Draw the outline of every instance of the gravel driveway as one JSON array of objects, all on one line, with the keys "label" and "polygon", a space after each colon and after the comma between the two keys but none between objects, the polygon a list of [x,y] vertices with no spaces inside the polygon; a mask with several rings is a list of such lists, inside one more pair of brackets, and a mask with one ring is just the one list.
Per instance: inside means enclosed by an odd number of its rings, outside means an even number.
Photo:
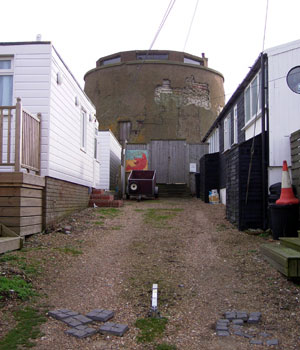
[{"label": "gravel driveway", "polygon": [[[235,335],[220,337],[216,335],[215,326],[217,320],[223,317],[224,312],[234,310],[251,312],[259,310],[262,314],[262,322],[247,329],[255,335],[264,332],[280,341],[274,348],[287,350],[300,349],[299,310],[300,289],[298,285],[287,280],[265,262],[259,252],[259,245],[270,239],[253,232],[240,232],[225,220],[225,209],[223,205],[209,205],[195,198],[187,199],[163,199],[138,202],[126,201],[124,207],[108,215],[97,209],[87,209],[64,222],[72,226],[71,234],[67,235],[62,232],[33,236],[26,246],[40,248],[30,250],[28,254],[43,260],[43,272],[34,283],[46,296],[43,301],[51,309],[67,308],[85,314],[94,309],[104,308],[115,312],[114,322],[128,324],[129,330],[122,338],[98,334],[81,340],[64,334],[67,325],[50,318],[42,327],[44,336],[37,340],[37,349],[75,349],[128,349],[156,349],[157,344],[170,344],[168,349],[187,350],[239,350],[271,348],[274,347],[249,345],[249,338]],[[134,326],[137,319],[146,317],[150,308],[152,283],[158,283],[159,295],[159,309],[162,316],[168,319],[167,327],[162,337],[151,343],[138,343],[136,338],[140,331]],[[68,254],[58,247],[72,247],[76,254]]]}]

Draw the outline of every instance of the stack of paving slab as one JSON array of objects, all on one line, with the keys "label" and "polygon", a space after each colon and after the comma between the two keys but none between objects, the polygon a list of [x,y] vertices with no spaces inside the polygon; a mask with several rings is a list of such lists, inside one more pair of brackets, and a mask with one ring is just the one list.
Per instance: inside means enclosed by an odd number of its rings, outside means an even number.
[{"label": "stack of paving slab", "polygon": [[[128,326],[124,324],[120,324],[111,322],[106,322],[114,317],[114,312],[109,310],[99,309],[92,310],[92,311],[85,315],[83,315],[68,309],[60,309],[58,310],[49,311],[48,315],[56,319],[65,323],[71,328],[65,331],[66,334],[74,336],[78,338],[84,338],[92,335],[96,333],[116,335],[117,336],[122,336],[128,330]],[[89,325],[96,323],[97,322],[104,322],[104,324],[97,328],[94,328]]]},{"label": "stack of paving slab", "polygon": [[216,331],[218,336],[223,337],[234,335],[243,337],[249,339],[250,344],[257,345],[266,345],[271,346],[278,345],[278,339],[273,338],[272,335],[264,332],[260,332],[259,330],[255,329],[247,329],[244,326],[250,325],[251,326],[259,324],[261,319],[261,312],[254,312],[248,313],[245,311],[229,311],[224,313],[224,318],[217,321],[216,326]]}]

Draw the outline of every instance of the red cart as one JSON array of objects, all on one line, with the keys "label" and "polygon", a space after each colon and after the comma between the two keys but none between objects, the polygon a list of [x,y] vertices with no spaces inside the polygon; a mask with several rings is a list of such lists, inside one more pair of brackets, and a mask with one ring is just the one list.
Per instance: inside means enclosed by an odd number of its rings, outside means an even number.
[{"label": "red cart", "polygon": [[135,197],[140,200],[144,197],[153,197],[158,198],[158,188],[156,185],[156,170],[132,170],[128,178],[127,192],[126,196],[128,200],[131,197]]}]

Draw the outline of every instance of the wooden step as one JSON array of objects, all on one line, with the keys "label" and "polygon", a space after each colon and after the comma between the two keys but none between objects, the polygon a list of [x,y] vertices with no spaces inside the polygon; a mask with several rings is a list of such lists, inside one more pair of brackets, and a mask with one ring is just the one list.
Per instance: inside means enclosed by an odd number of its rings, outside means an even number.
[{"label": "wooden step", "polygon": [[300,277],[300,252],[292,249],[285,246],[279,245],[277,242],[272,244],[263,244],[261,247],[261,251],[267,261],[274,267],[288,278],[295,278]]},{"label": "wooden step", "polygon": [[300,238],[298,237],[281,237],[279,238],[281,246],[284,246],[288,248],[296,250],[296,251],[300,252]]},{"label": "wooden step", "polygon": [[0,254],[10,251],[21,249],[23,245],[23,239],[20,237],[0,237]]}]

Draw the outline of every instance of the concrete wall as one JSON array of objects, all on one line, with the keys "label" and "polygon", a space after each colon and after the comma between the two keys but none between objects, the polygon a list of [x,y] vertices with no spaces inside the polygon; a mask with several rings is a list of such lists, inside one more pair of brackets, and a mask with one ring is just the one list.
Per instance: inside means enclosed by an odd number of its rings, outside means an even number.
[{"label": "concrete wall", "polygon": [[101,128],[111,129],[120,141],[120,122],[131,122],[131,128],[129,138],[129,143],[148,143],[153,139],[184,139],[190,143],[199,143],[224,105],[224,99],[223,76],[219,73],[204,66],[162,60],[160,61],[130,61],[100,66],[88,72],[85,77],[85,91],[96,107],[98,120],[101,121]]}]

